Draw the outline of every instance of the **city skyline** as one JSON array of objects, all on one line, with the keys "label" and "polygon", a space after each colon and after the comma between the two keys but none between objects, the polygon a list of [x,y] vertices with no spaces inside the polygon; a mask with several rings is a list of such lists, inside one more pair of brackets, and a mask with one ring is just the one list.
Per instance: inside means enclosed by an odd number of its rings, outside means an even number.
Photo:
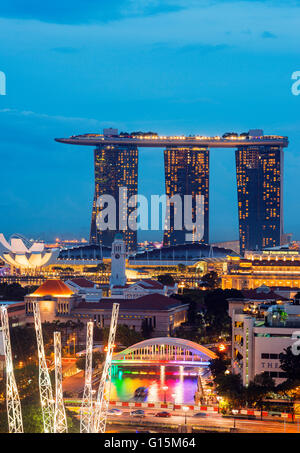
[{"label": "city skyline", "polygon": [[[288,137],[277,135],[265,135],[262,129],[253,129],[241,134],[231,133],[210,137],[198,135],[180,136],[160,136],[153,131],[143,132],[120,132],[115,128],[105,128],[102,134],[88,134],[74,135],[68,138],[54,138],[59,143],[94,147],[95,191],[92,212],[90,243],[108,246],[112,244],[115,233],[122,232],[129,251],[137,249],[137,231],[147,231],[150,227],[148,219],[150,217],[151,231],[164,228],[163,245],[168,246],[182,244],[189,241],[209,244],[209,199],[210,181],[209,161],[210,149],[219,148],[224,149],[235,148],[238,202],[239,234],[240,251],[262,249],[286,244],[287,236],[284,232],[284,218],[282,198],[283,188],[284,148],[288,146]],[[149,210],[148,200],[138,192],[138,164],[139,148],[164,148],[165,194],[165,207],[160,210],[160,206]],[[138,205],[137,227],[131,223],[130,219]],[[151,201],[155,197],[161,200],[164,196],[151,194]],[[157,217],[158,224],[153,228],[153,217]],[[190,220],[186,222],[188,216],[190,210]],[[129,199],[135,200],[131,205]],[[191,233],[187,239],[187,232]]]},{"label": "city skyline", "polygon": [[200,448],[203,433],[231,441],[234,434],[300,434],[300,202],[299,197],[300,151],[300,0],[54,0],[50,2],[11,0],[0,6],[0,154],[1,158],[0,221],[0,433],[97,434],[103,448]]}]

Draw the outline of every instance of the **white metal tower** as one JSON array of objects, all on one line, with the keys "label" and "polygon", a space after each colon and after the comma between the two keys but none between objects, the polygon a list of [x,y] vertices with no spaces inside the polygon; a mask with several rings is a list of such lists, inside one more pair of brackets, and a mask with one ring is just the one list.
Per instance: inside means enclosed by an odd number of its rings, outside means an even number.
[{"label": "white metal tower", "polygon": [[119,310],[120,304],[114,303],[112,313],[109,336],[106,358],[99,386],[95,408],[93,428],[93,433],[105,433],[106,426],[107,412],[109,404],[110,393],[111,385],[111,363],[115,340]]},{"label": "white metal tower", "polygon": [[88,322],[87,325],[86,351],[85,377],[85,383],[82,402],[80,416],[80,433],[88,433],[92,432],[93,414],[92,384],[92,367],[93,345],[93,332],[94,322]]},{"label": "white metal tower", "polygon": [[11,346],[10,337],[8,316],[6,307],[2,306],[1,309],[1,320],[3,336],[4,349],[5,353],[6,371],[6,395],[7,409],[8,419],[9,433],[23,433],[23,425],[21,407],[18,391],[14,375],[13,366]]},{"label": "white metal tower", "polygon": [[54,344],[55,366],[55,386],[56,390],[55,395],[55,402],[54,425],[54,433],[61,433],[68,432],[66,415],[63,398],[62,381],[62,373],[61,350],[61,332],[54,332]]},{"label": "white metal tower", "polygon": [[45,357],[44,344],[43,339],[39,306],[38,302],[33,302],[33,309],[37,342],[38,351],[39,367],[39,384],[41,405],[43,418],[44,430],[45,433],[54,433],[54,402],[51,382],[49,373]]}]

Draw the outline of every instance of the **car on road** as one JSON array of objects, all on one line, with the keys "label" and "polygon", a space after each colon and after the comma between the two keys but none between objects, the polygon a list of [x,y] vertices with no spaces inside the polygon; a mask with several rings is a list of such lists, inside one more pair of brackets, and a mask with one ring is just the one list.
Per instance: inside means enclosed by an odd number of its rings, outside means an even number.
[{"label": "car on road", "polygon": [[134,410],[130,412],[130,415],[136,417],[145,417],[145,411],[140,409],[138,410]]},{"label": "car on road", "polygon": [[200,417],[198,418],[202,417],[206,417],[206,413],[199,412],[199,413],[194,414],[193,417]]},{"label": "car on road", "polygon": [[108,415],[122,415],[122,411],[120,409],[114,408],[113,409],[109,409],[107,412]]},{"label": "car on road", "polygon": [[159,412],[155,414],[155,417],[163,417],[167,418],[171,417],[171,414],[169,412],[163,411],[161,412]]}]

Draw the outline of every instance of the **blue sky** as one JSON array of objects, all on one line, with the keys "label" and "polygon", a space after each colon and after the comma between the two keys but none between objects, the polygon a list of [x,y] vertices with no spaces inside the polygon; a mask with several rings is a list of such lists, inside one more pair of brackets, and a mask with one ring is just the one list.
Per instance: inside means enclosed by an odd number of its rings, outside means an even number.
[{"label": "blue sky", "polygon": [[[12,0],[0,6],[0,71],[5,72],[7,80],[7,96],[0,96],[0,139],[1,173],[0,207],[1,231],[8,235],[17,232],[46,239],[59,235],[66,237],[88,236],[93,188],[93,155],[92,148],[58,144],[52,139],[79,133],[100,131],[105,126],[117,127],[121,130],[154,130],[162,134],[221,134],[227,131],[243,132],[253,128],[263,128],[266,133],[289,135],[290,145],[285,153],[284,188],[285,231],[294,233],[294,239],[300,239],[299,193],[300,97],[291,95],[291,74],[300,68],[300,1],[270,1],[132,0],[55,1],[49,2]],[[238,237],[237,201],[233,150],[212,150],[211,155],[210,210],[210,240],[230,240]],[[139,191],[147,195],[164,193],[162,150],[141,149],[140,155]]]}]

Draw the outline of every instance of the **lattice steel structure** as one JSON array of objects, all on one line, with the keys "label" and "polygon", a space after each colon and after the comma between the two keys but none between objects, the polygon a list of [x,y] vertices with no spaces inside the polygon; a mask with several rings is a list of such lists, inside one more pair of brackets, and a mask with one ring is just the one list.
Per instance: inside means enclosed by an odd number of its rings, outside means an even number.
[{"label": "lattice steel structure", "polygon": [[80,433],[88,433],[92,432],[93,414],[93,409],[92,386],[92,368],[93,346],[93,332],[94,322],[88,322],[87,325],[86,351],[85,377],[85,383],[82,402],[80,416]]},{"label": "lattice steel structure", "polygon": [[4,347],[6,367],[6,395],[7,409],[8,421],[9,433],[23,433],[23,425],[21,407],[18,391],[14,375],[13,366],[11,346],[10,337],[8,316],[6,307],[1,307],[1,321]]},{"label": "lattice steel structure", "polygon": [[63,398],[62,381],[62,373],[61,350],[61,332],[54,332],[54,345],[55,367],[55,401],[54,424],[54,433],[66,433],[68,432],[66,415]]},{"label": "lattice steel structure", "polygon": [[111,385],[111,365],[116,333],[118,316],[119,312],[119,304],[114,303],[112,313],[109,336],[106,358],[99,386],[95,408],[94,413],[93,433],[105,433],[107,416],[107,412],[109,404],[110,393]]},{"label": "lattice steel structure", "polygon": [[37,342],[38,351],[39,367],[39,384],[40,396],[43,420],[44,428],[45,433],[54,433],[54,403],[52,387],[49,373],[46,361],[44,347],[41,322],[40,311],[38,302],[33,302],[33,308],[35,327]]}]

